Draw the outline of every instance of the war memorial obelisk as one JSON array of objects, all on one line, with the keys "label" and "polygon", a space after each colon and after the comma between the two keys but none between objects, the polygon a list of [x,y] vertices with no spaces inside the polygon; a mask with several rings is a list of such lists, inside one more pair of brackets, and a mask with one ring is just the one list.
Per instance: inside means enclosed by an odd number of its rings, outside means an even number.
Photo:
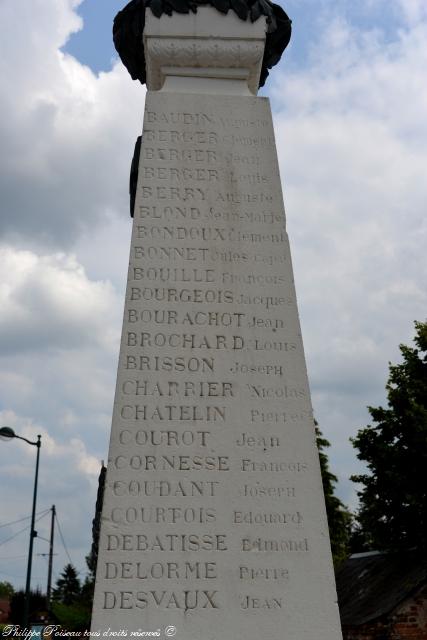
[{"label": "war memorial obelisk", "polygon": [[115,20],[115,43],[132,76],[146,82],[147,91],[139,166],[134,159],[133,178],[138,173],[124,317],[101,528],[92,627],[103,635],[175,637],[184,640],[340,640],[341,634],[310,397],[299,322],[269,101],[255,94],[290,38],[290,22],[282,9],[267,2],[216,0],[218,4],[186,7],[185,0],[151,0],[150,8],[135,0]]}]

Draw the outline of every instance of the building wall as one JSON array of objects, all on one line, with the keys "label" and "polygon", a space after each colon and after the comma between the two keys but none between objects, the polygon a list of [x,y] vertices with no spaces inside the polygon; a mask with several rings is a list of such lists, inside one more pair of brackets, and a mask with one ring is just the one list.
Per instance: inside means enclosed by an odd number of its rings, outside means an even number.
[{"label": "building wall", "polygon": [[344,640],[427,640],[427,585],[414,596],[403,602],[389,617],[379,620],[374,623],[370,623],[356,627],[343,627],[343,632]]},{"label": "building wall", "polygon": [[10,602],[8,598],[3,598],[1,599],[0,600],[0,623],[2,624],[8,622],[9,615],[10,611]]},{"label": "building wall", "polygon": [[396,640],[401,638],[411,640],[427,640],[427,584],[418,594],[404,603],[396,612],[394,619],[394,629]]}]

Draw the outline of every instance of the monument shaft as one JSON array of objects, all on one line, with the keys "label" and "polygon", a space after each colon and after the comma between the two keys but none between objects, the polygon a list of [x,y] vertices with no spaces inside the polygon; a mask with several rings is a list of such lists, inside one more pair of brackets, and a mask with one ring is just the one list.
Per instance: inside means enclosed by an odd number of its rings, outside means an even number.
[{"label": "monument shaft", "polygon": [[268,99],[245,95],[188,94],[171,91],[150,91],[147,95],[121,346],[102,522],[92,628],[152,632],[174,626],[180,639],[191,640],[243,639],[336,640],[341,638],[313,419],[302,345],[271,116]]}]

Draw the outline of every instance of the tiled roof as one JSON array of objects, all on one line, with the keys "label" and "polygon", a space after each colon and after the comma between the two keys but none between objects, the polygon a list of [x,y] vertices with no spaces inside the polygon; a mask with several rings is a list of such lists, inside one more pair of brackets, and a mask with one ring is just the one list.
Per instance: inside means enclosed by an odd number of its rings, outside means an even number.
[{"label": "tiled roof", "polygon": [[356,554],[350,557],[340,569],[337,575],[337,585],[338,599],[342,624],[350,626],[363,624],[374,620],[390,613],[404,600],[419,590],[427,581],[427,562],[415,551],[397,553],[376,553]]}]

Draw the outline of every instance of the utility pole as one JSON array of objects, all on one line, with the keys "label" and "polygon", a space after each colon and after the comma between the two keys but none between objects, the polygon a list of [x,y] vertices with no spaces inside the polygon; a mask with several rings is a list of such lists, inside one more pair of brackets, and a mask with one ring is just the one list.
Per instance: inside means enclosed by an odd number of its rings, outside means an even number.
[{"label": "utility pole", "polygon": [[38,535],[34,528],[35,524],[36,503],[37,497],[39,463],[41,443],[41,435],[37,435],[37,442],[31,442],[27,440],[26,441],[37,447],[36,465],[33,495],[32,512],[30,530],[30,538],[28,559],[26,583],[24,608],[23,623],[24,628],[27,628],[30,620],[30,608],[31,586],[31,572],[32,568],[33,546],[34,538]]},{"label": "utility pole", "polygon": [[16,434],[12,428],[5,426],[0,428],[0,439],[7,441],[16,438],[24,441],[29,444],[37,447],[35,474],[32,506],[30,530],[30,538],[28,558],[25,594],[23,620],[23,628],[27,629],[30,619],[30,608],[31,586],[31,576],[33,552],[33,546],[34,538],[37,537],[37,531],[35,531],[35,522],[38,482],[39,464],[41,444],[41,435],[37,435],[37,441],[31,441],[26,438]]},{"label": "utility pole", "polygon": [[50,532],[49,553],[48,569],[47,588],[47,608],[50,615],[51,609],[51,591],[52,575],[53,557],[54,535],[54,525],[55,521],[56,513],[55,505],[52,505],[51,512],[51,528]]}]

